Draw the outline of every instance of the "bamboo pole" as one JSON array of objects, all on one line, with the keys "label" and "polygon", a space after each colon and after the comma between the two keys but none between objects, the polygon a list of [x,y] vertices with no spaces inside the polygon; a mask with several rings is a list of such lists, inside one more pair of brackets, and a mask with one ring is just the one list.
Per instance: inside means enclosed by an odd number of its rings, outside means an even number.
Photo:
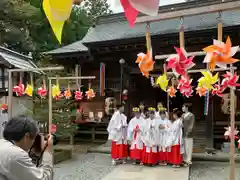
[{"label": "bamboo pole", "polygon": [[9,69],[6,71],[11,72],[24,72],[39,71],[53,71],[58,70],[62,70],[65,68],[63,66],[59,66],[57,67],[52,67],[38,68],[30,68],[16,69]]},{"label": "bamboo pole", "polygon": [[96,79],[96,77],[94,76],[80,76],[78,77],[48,77],[49,81],[50,79],[53,80],[57,80],[55,79],[64,80],[74,80],[79,79],[83,80],[90,79]]},{"label": "bamboo pole", "polygon": [[48,101],[49,99],[49,116],[48,131],[50,133],[52,133],[52,117],[53,119],[52,114],[52,81],[53,80],[49,79],[49,83],[47,84],[49,84],[49,88],[48,93],[49,95],[48,99],[49,97]]}]

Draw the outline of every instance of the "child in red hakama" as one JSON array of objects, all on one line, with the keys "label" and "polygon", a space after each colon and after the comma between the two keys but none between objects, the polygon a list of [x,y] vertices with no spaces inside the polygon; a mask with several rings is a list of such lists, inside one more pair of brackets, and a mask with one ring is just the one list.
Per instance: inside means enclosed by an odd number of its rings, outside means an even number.
[{"label": "child in red hakama", "polygon": [[184,151],[182,135],[183,135],[182,130],[182,121],[181,116],[182,118],[182,112],[178,110],[175,110],[173,113],[173,117],[174,121],[171,126],[170,131],[171,133],[169,139],[172,146],[171,147],[171,151],[169,154],[168,160],[170,164],[172,164],[174,168],[179,168],[183,161],[183,155]]},{"label": "child in red hakama", "polygon": [[141,161],[142,153],[143,149],[143,145],[141,133],[142,132],[143,124],[145,120],[141,117],[140,109],[136,107],[134,108],[133,109],[134,116],[130,121],[128,127],[128,140],[130,143],[130,158],[134,161],[133,164],[135,164],[139,161]]},{"label": "child in red hakama", "polygon": [[158,162],[158,157],[156,139],[155,140],[156,133],[154,125],[153,125],[155,117],[155,108],[149,108],[149,118],[145,120],[145,122],[143,126],[143,131],[142,140],[144,144],[143,152],[142,157],[142,163],[145,165],[156,165]]},{"label": "child in red hakama", "polygon": [[112,160],[112,164],[115,165],[116,165],[116,161],[121,160],[125,165],[126,161],[127,156],[128,158],[128,153],[127,134],[127,118],[123,113],[124,107],[121,105],[117,105],[117,109],[113,115],[109,123],[107,130],[109,134],[109,135],[108,139],[112,141],[111,152]]},{"label": "child in red hakama", "polygon": [[157,139],[156,137],[158,148],[158,156],[159,164],[162,165],[167,165],[168,161],[168,157],[170,149],[167,144],[167,141],[169,137],[169,132],[171,125],[172,124],[170,120],[167,119],[166,110],[166,109],[162,107],[163,108],[159,108],[159,118],[156,118],[156,125],[155,125],[157,133]]}]

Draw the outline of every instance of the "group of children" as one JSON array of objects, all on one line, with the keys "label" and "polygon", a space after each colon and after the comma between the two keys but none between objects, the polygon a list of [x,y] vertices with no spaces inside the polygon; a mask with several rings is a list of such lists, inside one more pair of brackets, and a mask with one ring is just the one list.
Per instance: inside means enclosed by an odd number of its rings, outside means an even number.
[{"label": "group of children", "polygon": [[182,111],[174,109],[173,114],[173,121],[170,121],[168,114],[163,106],[158,107],[158,111],[151,107],[144,112],[140,110],[144,109],[141,107],[137,107],[133,108],[134,117],[130,121],[127,125],[127,117],[123,113],[123,107],[119,104],[116,111],[112,117],[109,124],[108,128],[109,138],[112,142],[111,153],[113,166],[119,161],[126,164],[126,160],[129,156],[134,164],[139,163],[142,165],[149,165],[153,166],[158,164],[163,165],[171,164],[174,167],[180,167],[183,161],[183,157],[184,150],[182,140]]}]

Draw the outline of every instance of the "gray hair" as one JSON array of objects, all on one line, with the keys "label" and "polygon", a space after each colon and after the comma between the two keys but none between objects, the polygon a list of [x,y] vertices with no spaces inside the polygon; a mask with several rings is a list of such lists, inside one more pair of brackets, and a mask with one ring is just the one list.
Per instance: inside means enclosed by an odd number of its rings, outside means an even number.
[{"label": "gray hair", "polygon": [[9,120],[6,124],[3,132],[3,136],[6,140],[19,142],[20,140],[24,138],[24,136],[28,133],[33,139],[39,132],[39,127],[36,121],[34,120],[30,117],[22,115],[14,117],[13,118]]}]

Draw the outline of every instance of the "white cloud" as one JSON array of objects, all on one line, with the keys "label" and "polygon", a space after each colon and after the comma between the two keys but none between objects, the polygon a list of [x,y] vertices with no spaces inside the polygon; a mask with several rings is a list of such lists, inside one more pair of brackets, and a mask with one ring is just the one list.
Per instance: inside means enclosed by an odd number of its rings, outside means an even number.
[{"label": "white cloud", "polygon": [[[122,12],[123,10],[121,6],[120,0],[108,0],[109,4],[110,4],[111,8],[112,9],[114,13]],[[160,6],[171,4],[182,3],[180,2],[185,2],[185,0],[160,0]]]}]

